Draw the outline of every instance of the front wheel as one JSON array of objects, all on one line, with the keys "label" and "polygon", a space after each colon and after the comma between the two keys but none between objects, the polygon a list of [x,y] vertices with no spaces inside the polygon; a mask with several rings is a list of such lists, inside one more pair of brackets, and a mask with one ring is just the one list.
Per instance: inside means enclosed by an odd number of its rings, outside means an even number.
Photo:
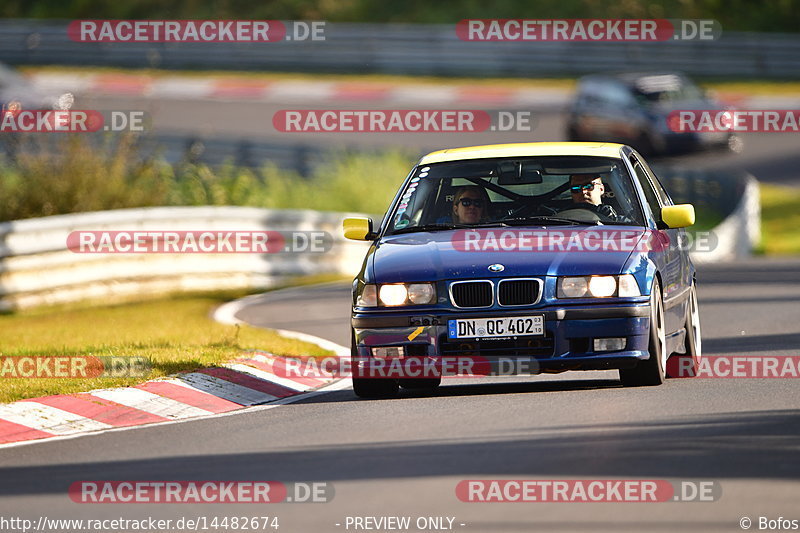
[{"label": "front wheel", "polygon": [[699,371],[700,362],[702,355],[702,341],[701,337],[699,309],[697,295],[696,284],[692,282],[688,301],[686,317],[684,327],[685,331],[684,354],[677,354],[672,356],[669,360],[667,366],[667,374],[670,378],[689,377],[695,377]]},{"label": "front wheel", "polygon": [[619,373],[622,384],[627,387],[640,386],[654,386],[662,384],[665,380],[666,370],[664,362],[666,347],[666,333],[663,303],[659,282],[655,280],[652,286],[650,304],[649,353],[649,359],[639,361],[635,367],[630,369],[620,369]]},{"label": "front wheel", "polygon": [[437,377],[435,378],[412,378],[400,379],[399,382],[400,387],[407,389],[436,389],[441,383],[441,377]]},{"label": "front wheel", "polygon": [[352,377],[353,387],[356,396],[367,399],[377,399],[394,397],[397,394],[399,389],[397,381],[393,379],[375,378],[366,378]]},{"label": "front wheel", "polygon": [[[354,391],[357,397],[371,399],[388,398],[398,394],[399,388],[397,381],[393,379],[373,378],[366,378],[353,376],[352,379]],[[351,361],[354,365],[358,358],[358,354],[355,333],[351,328]]]}]

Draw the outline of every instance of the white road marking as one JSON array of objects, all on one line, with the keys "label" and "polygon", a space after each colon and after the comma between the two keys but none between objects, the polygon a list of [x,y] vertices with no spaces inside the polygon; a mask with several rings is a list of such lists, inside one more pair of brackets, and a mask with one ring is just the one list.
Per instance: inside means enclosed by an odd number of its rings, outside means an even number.
[{"label": "white road marking", "polygon": [[312,335],[300,332],[280,329],[277,329],[276,332],[282,336],[296,339],[320,346],[322,348],[333,352],[339,357],[350,357],[350,349],[328,340]]},{"label": "white road marking", "polygon": [[139,389],[128,387],[129,388],[108,389],[92,391],[91,395],[144,411],[162,417],[172,419],[181,419],[211,414],[210,412],[164,397]]},{"label": "white road marking", "polygon": [[275,400],[277,397],[264,392],[248,388],[216,377],[201,373],[187,373],[166,381],[202,392],[210,394],[241,405],[246,406],[256,405],[269,401]]},{"label": "white road marking", "polygon": [[150,86],[148,92],[148,97],[173,98],[183,99],[190,98],[204,98],[209,96],[214,90],[213,81],[200,79],[201,80],[173,78],[166,78],[164,79],[155,79]]},{"label": "white road marking", "polygon": [[0,406],[0,419],[2,419],[34,429],[58,435],[69,435],[89,431],[93,431],[112,428],[113,426],[69,412],[51,406],[29,401],[21,401]]},{"label": "white road marking", "polygon": [[278,376],[263,370],[240,363],[228,363],[223,366],[242,373],[248,374],[254,377],[271,382],[276,384],[293,390],[302,392],[312,388],[307,385],[299,383],[287,378]]}]

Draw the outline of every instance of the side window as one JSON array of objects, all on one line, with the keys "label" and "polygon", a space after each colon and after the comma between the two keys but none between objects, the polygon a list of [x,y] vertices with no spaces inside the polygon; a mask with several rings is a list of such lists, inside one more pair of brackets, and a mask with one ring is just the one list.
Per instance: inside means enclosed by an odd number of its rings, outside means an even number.
[{"label": "side window", "polygon": [[644,161],[640,161],[641,165],[649,176],[652,183],[655,189],[655,191],[661,202],[661,204],[665,206],[670,205],[674,205],[674,203],[669,195],[663,187],[658,178],[652,170]]},{"label": "side window", "polygon": [[612,88],[608,82],[603,81],[597,83],[595,87],[595,102],[602,104],[609,104],[613,102]]},{"label": "side window", "polygon": [[635,100],[628,88],[623,85],[615,83],[609,83],[606,90],[607,99],[616,106],[625,107],[635,104]]},{"label": "side window", "polygon": [[585,81],[581,86],[578,91],[578,96],[577,101],[581,104],[586,105],[595,104],[598,100],[597,94],[598,92],[598,86],[596,82],[592,81]]},{"label": "side window", "polygon": [[643,191],[651,212],[654,217],[658,218],[660,214],[660,205],[659,200],[647,176],[647,174],[640,162],[633,156],[629,158],[632,165],[637,179]]},{"label": "side window", "polygon": [[671,199],[666,191],[663,187],[660,182],[655,176],[651,174],[653,182],[655,186],[656,192],[663,206],[674,205],[673,201]]}]

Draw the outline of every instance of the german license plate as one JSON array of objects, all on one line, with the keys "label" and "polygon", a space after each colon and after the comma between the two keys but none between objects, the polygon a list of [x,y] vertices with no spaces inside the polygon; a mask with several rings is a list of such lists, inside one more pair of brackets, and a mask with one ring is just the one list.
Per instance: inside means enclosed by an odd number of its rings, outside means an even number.
[{"label": "german license plate", "polygon": [[456,319],[448,320],[448,336],[452,339],[527,336],[539,336],[544,335],[544,320],[542,315],[535,315],[531,316],[522,316],[495,318]]}]

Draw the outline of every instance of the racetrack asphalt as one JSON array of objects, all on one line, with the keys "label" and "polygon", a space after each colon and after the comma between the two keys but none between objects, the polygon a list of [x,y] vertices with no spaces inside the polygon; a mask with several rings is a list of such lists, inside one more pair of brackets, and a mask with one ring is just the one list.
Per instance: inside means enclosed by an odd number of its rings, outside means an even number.
[{"label": "racetrack asphalt", "polygon": [[[165,134],[183,134],[189,136],[240,139],[254,142],[295,143],[334,149],[358,146],[364,148],[406,148],[410,153],[422,155],[434,150],[462,146],[516,142],[565,141],[565,115],[561,104],[499,105],[488,102],[464,102],[458,105],[393,105],[350,100],[311,102],[304,105],[269,102],[179,100],[124,96],[95,95],[86,99],[86,106],[93,109],[143,111],[149,116],[149,131]],[[288,133],[277,131],[271,120],[277,112],[287,109],[396,109],[484,109],[493,117],[497,111],[529,112],[535,127],[531,132],[505,131],[420,133],[360,133],[350,132]],[[763,182],[792,186],[800,186],[800,153],[797,149],[797,133],[746,133],[741,135],[744,145],[740,154],[721,150],[677,154],[648,161],[699,169],[746,170]]]},{"label": "racetrack asphalt", "polygon": [[[404,392],[396,400],[358,401],[350,390],[327,393],[294,404],[218,418],[0,450],[0,516],[80,518],[278,515],[282,531],[345,531],[347,516],[455,516],[454,531],[737,531],[741,517],[793,517],[799,489],[800,388],[796,379],[677,379],[655,388],[622,389],[613,371],[447,383],[432,395]],[[800,260],[754,260],[734,265],[703,265],[697,268],[705,355],[800,355]],[[332,503],[282,503],[269,506],[225,505],[97,505],[72,503],[65,492],[77,480],[132,480],[276,480],[286,482],[327,481],[336,487]],[[458,500],[454,489],[461,479],[650,479],[713,481],[721,488],[721,497],[715,502],[624,503],[466,503]],[[348,339],[349,287],[345,284],[293,289],[254,299],[236,316],[256,325],[294,329],[343,343]]]}]

